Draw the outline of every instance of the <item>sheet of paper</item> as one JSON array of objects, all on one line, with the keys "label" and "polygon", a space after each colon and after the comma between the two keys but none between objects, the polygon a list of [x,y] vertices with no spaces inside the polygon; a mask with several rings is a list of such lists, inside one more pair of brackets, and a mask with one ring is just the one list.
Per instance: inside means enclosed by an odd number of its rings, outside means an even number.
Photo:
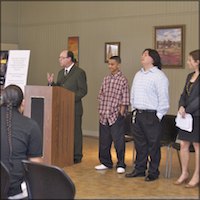
[{"label": "sheet of paper", "polygon": [[11,84],[13,84],[18,85],[24,92],[24,86],[25,86],[27,82],[27,78],[29,62],[30,54],[30,50],[10,50],[9,53],[7,68],[5,83],[5,87]]},{"label": "sheet of paper", "polygon": [[193,119],[191,115],[192,114],[186,113],[184,119],[178,112],[176,119],[175,118],[176,126],[183,130],[185,130],[189,132],[191,132],[193,127],[192,128],[193,124]]}]

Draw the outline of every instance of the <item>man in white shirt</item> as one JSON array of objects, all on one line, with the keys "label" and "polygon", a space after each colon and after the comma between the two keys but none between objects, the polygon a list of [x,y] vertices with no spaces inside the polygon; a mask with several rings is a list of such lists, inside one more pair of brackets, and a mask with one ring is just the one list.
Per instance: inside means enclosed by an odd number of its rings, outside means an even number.
[{"label": "man in white shirt", "polygon": [[[162,118],[167,112],[169,108],[168,80],[165,74],[161,70],[161,60],[159,55],[157,51],[153,49],[144,49],[141,59],[142,68],[136,74],[134,78],[132,83],[130,99],[133,112],[133,133],[136,152],[137,154],[135,162],[135,168],[132,172],[125,175],[127,177],[140,177],[144,176],[146,181],[152,181],[156,180],[159,176],[159,166],[161,157],[160,148],[160,141],[162,133],[161,130],[161,124],[160,122]],[[146,175],[147,164],[149,164],[148,170]]]}]

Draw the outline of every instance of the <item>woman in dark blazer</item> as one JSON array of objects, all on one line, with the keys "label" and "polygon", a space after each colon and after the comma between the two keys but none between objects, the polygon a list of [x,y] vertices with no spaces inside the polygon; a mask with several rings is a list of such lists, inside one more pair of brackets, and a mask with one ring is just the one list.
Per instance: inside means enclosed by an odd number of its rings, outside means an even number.
[{"label": "woman in dark blazer", "polygon": [[190,51],[187,62],[189,69],[191,69],[194,71],[192,73],[188,74],[183,92],[182,92],[179,103],[179,108],[178,112],[183,118],[187,112],[188,113],[192,115],[193,119],[193,128],[191,132],[188,132],[180,129],[179,131],[178,138],[180,141],[181,148],[180,151],[182,170],[182,173],[178,179],[175,183],[176,185],[180,185],[188,180],[189,176],[188,168],[189,162],[189,149],[190,143],[192,143],[194,147],[195,151],[195,169],[192,177],[185,187],[189,188],[197,186],[199,183],[199,154],[200,132],[199,126],[200,116],[200,112],[199,85],[200,81],[199,79],[200,57],[200,50],[195,50],[191,52]]}]

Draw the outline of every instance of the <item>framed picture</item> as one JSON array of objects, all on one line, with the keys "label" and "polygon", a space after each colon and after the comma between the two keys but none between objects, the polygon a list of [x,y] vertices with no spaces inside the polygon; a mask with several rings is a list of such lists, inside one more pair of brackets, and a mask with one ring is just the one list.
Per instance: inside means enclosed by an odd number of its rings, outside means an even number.
[{"label": "framed picture", "polygon": [[107,63],[109,58],[112,56],[120,56],[120,42],[106,42],[105,45],[105,62]]},{"label": "framed picture", "polygon": [[161,58],[162,63],[163,67],[174,68],[182,68],[184,65],[184,60],[185,40],[185,25],[174,25],[172,26],[157,26],[155,27],[154,38],[155,38],[154,43],[154,48],[158,51]]},{"label": "framed picture", "polygon": [[74,56],[76,60],[76,64],[78,67],[79,63],[79,37],[75,36],[71,37],[68,37],[68,50],[73,52],[74,54]]}]

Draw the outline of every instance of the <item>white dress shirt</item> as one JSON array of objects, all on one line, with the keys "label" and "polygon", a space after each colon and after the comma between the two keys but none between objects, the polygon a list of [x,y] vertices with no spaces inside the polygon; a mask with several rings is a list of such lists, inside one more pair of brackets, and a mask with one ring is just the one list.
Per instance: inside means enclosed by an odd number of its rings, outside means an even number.
[{"label": "white dress shirt", "polygon": [[156,116],[161,120],[164,114],[165,115],[166,114],[169,108],[169,94],[168,90],[169,84],[168,80],[165,74],[161,70],[156,67],[151,67],[148,71],[144,71],[143,67],[141,70],[137,72],[134,78],[132,83],[131,90],[130,101],[132,110],[137,109],[141,109],[146,110],[148,109],[157,111]]},{"label": "white dress shirt", "polygon": [[72,67],[73,67],[74,63],[72,63],[69,67],[65,67],[64,72],[66,72],[65,76],[67,74],[68,74]]}]

